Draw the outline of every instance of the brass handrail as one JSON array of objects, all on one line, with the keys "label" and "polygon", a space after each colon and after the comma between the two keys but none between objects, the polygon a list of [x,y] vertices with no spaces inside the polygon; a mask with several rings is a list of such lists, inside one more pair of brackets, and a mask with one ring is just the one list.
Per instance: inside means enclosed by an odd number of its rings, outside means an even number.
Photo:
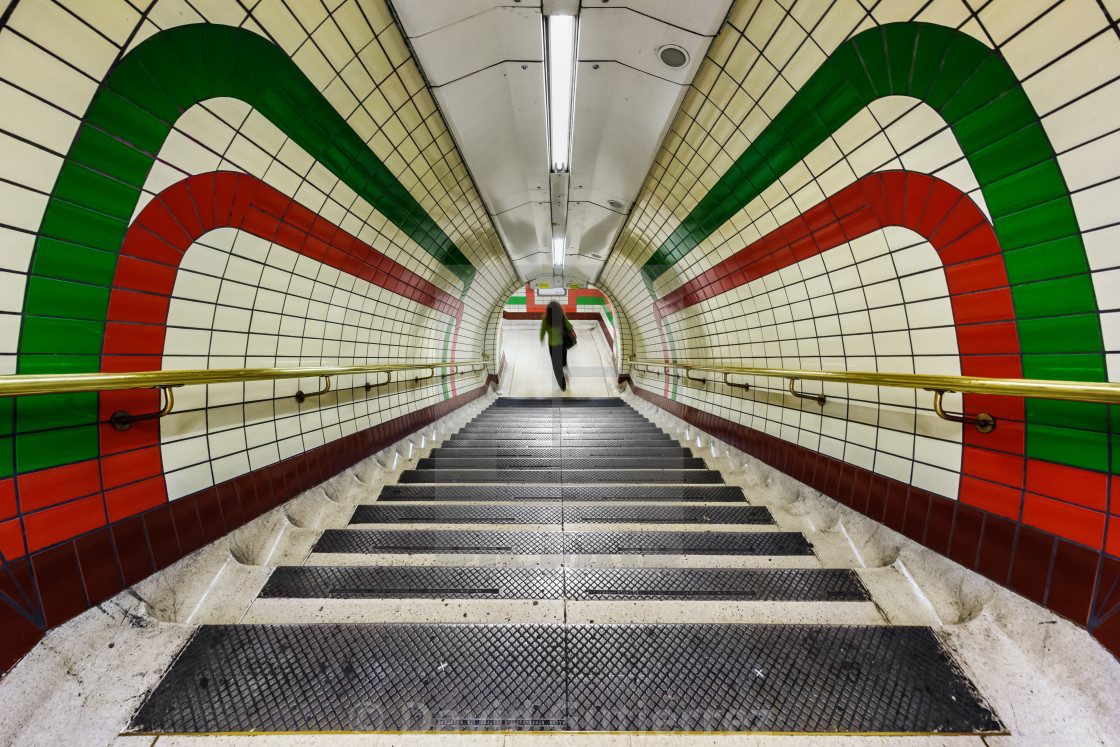
[{"label": "brass handrail", "polygon": [[630,365],[747,375],[776,378],[916,389],[947,392],[984,394],[1120,405],[1120,383],[1100,382],[1084,382],[1032,379],[1006,379],[962,376],[846,371],[819,371],[771,368],[723,366],[630,358]]},{"label": "brass handrail", "polygon": [[269,380],[357,375],[396,371],[445,369],[465,365],[485,367],[488,355],[479,360],[389,364],[362,366],[327,366],[305,367],[179,370],[138,372],[17,375],[0,376],[0,397],[153,388],[160,388]]}]

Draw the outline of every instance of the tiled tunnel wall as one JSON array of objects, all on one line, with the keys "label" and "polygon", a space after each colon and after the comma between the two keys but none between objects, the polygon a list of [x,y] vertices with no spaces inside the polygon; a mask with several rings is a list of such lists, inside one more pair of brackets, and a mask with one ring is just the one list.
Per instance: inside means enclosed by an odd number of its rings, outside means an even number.
[{"label": "tiled tunnel wall", "polygon": [[[1107,381],[1120,379],[1118,212],[1120,191],[1120,41],[1114,4],[1072,0],[1058,3],[984,2],[794,3],[754,0],[736,3],[672,126],[600,281],[630,320],[638,359],[702,361],[744,366]],[[702,385],[665,376],[653,367],[629,371],[639,393],[862,512],[1088,627],[1112,651],[1120,651],[1120,500],[1120,484],[1111,475],[1118,444],[1109,406],[971,395],[946,397],[948,410],[994,414],[999,424],[990,435],[936,418],[928,391],[798,382],[799,392],[828,395],[825,405],[791,396],[783,379],[731,377],[751,391],[728,387],[717,377]]]},{"label": "tiled tunnel wall", "polygon": [[[640,358],[706,360],[745,365],[1114,381],[1119,342],[1115,209],[1120,194],[1120,31],[1110,2],[740,0],[715,42],[658,156],[600,280],[623,332],[615,347]],[[5,373],[365,363],[493,357],[490,374],[499,372],[502,306],[520,287],[465,167],[383,0],[219,2],[192,0],[20,0],[0,4],[0,350]],[[299,404],[289,395],[318,388],[317,380],[215,387],[181,396],[174,416],[120,433],[104,423],[115,410],[155,411],[158,396],[151,392],[3,399],[8,432],[0,436],[0,673],[40,638],[44,631],[482,392],[482,379],[400,381],[366,395],[363,380],[335,381],[331,394]],[[1120,652],[1120,561],[1110,408],[967,396],[950,406],[995,414],[1000,426],[987,436],[931,417],[927,393],[829,386],[824,407],[783,394],[784,382],[748,379],[750,393],[712,382],[700,387],[631,370],[637,392],[888,525],[1087,626],[1111,650]]]},{"label": "tiled tunnel wall", "polygon": [[[361,364],[480,359],[486,324],[518,282],[442,117],[384,2],[260,2],[19,0],[0,12],[0,241],[3,374]],[[298,403],[293,394],[322,388],[315,378],[179,389],[174,414],[118,432],[105,421],[119,409],[137,414],[159,409],[159,393],[133,391],[0,400],[6,431],[0,441],[0,673],[50,628],[482,393],[487,374],[432,378],[421,368],[367,393],[365,376],[335,378],[330,393]]]}]

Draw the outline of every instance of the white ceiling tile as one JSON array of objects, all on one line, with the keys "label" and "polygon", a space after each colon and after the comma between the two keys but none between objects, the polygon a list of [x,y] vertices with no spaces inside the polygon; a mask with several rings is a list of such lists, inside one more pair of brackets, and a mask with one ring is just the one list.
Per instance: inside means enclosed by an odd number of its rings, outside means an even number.
[{"label": "white ceiling tile", "polygon": [[602,260],[609,251],[626,216],[607,207],[588,202],[572,202],[569,207],[569,245],[573,247],[575,252],[585,256],[596,254]]},{"label": "white ceiling tile", "polygon": [[611,8],[628,8],[645,15],[650,16],[700,35],[713,36],[720,28],[729,11],[732,0],[635,0],[582,0],[585,11],[602,9],[607,1]]},{"label": "white ceiling tile", "polygon": [[539,63],[528,63],[524,70],[521,63],[505,63],[434,90],[435,95],[482,195],[492,213],[500,213],[536,199],[539,186],[547,194],[547,153],[544,99],[543,66]]},{"label": "white ceiling tile", "polygon": [[411,37],[421,36],[499,7],[517,8],[541,8],[541,0],[456,0],[452,2],[431,0],[390,0],[406,34]]},{"label": "white ceiling tile", "polygon": [[[582,61],[617,61],[628,66],[680,84],[686,84],[692,80],[707,51],[711,38],[693,33],[627,9],[600,8],[592,10],[586,9],[580,16],[578,57]],[[679,68],[672,68],[664,64],[658,56],[659,49],[668,44],[677,45],[686,51],[689,57],[688,63]]]},{"label": "white ceiling tile", "polygon": [[617,63],[607,62],[592,70],[594,63],[580,63],[578,70],[579,87],[576,96],[576,103],[570,199],[592,201],[606,206],[608,200],[616,200],[627,206],[636,196],[687,88],[649,75]]},{"label": "white ceiling tile", "polygon": [[530,8],[512,8],[498,7],[424,35],[410,38],[431,85],[438,87],[508,60],[525,61],[543,61],[543,27],[540,13]]}]

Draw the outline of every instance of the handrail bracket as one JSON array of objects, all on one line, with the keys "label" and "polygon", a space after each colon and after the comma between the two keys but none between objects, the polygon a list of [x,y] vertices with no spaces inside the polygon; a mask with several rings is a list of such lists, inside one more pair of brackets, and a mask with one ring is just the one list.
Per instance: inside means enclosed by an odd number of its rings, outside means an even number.
[{"label": "handrail bracket", "polygon": [[392,371],[383,371],[386,375],[386,381],[374,384],[367,381],[364,386],[366,393],[370,392],[372,389],[386,386],[390,384],[392,380]]},{"label": "handrail bracket", "polygon": [[790,394],[798,398],[805,399],[811,399],[817,401],[818,405],[823,407],[826,402],[826,397],[823,393],[814,395],[797,391],[795,385],[798,379],[794,378],[789,378],[789,390]]},{"label": "handrail bracket", "polygon": [[750,384],[738,384],[728,381],[729,372],[723,372],[723,384],[731,388],[741,389],[745,391],[750,391]]},{"label": "handrail bracket", "polygon": [[167,402],[158,412],[139,415],[132,415],[126,410],[120,410],[111,415],[110,422],[115,430],[123,432],[129,430],[133,423],[143,421],[163,418],[172,412],[174,405],[174,399],[172,387],[157,387]]},{"label": "handrail bracket", "polygon": [[309,393],[305,393],[299,389],[295,395],[296,402],[303,403],[308,397],[318,397],[328,393],[331,389],[331,383],[329,374],[324,376],[320,377],[325,380],[325,385],[320,391]]},{"label": "handrail bracket", "polygon": [[943,420],[974,426],[979,433],[990,433],[996,428],[996,419],[988,413],[980,413],[974,416],[966,415],[952,415],[944,412],[942,399],[947,390],[928,390],[934,392],[933,408],[936,415]]},{"label": "handrail bracket", "polygon": [[685,369],[685,376],[687,380],[699,383],[703,385],[706,384],[707,379],[703,378],[698,378],[692,377],[690,369]]}]

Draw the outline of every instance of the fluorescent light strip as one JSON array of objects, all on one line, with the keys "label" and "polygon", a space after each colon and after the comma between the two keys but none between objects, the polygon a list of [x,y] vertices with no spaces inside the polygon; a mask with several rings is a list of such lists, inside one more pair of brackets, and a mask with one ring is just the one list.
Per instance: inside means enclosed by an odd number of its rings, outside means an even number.
[{"label": "fluorescent light strip", "polygon": [[553,172],[565,172],[569,169],[571,130],[573,71],[575,45],[576,17],[568,15],[552,15],[547,17],[549,66],[550,145],[551,167]]},{"label": "fluorescent light strip", "polygon": [[564,237],[554,237],[552,240],[553,266],[562,267],[565,262],[565,241]]}]

